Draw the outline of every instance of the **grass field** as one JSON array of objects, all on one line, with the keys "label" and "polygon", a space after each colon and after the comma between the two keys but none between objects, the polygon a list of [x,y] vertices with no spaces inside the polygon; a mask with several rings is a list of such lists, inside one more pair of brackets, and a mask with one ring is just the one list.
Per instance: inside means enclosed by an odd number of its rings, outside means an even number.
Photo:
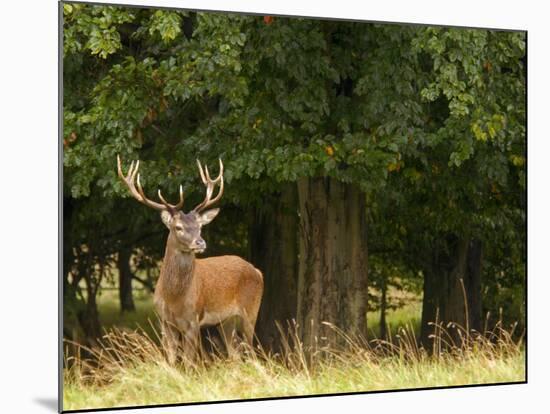
[{"label": "grass field", "polygon": [[[94,350],[99,364],[89,365],[86,360],[71,357],[64,373],[64,410],[135,405],[177,403],[335,393],[507,382],[520,382],[525,380],[525,357],[522,343],[513,340],[506,331],[499,328],[491,341],[481,337],[465,345],[440,354],[430,355],[418,349],[412,337],[420,315],[419,304],[413,302],[402,308],[388,313],[388,322],[397,340],[392,345],[379,341],[376,346],[355,342],[346,349],[338,350],[324,348],[313,351],[304,351],[296,341],[283,355],[268,355],[262,352],[255,352],[234,360],[214,355],[199,364],[168,365],[151,326],[146,321],[153,315],[150,294],[136,295],[137,313],[121,316],[116,301],[116,292],[107,291],[101,296],[100,309],[106,332],[103,346]],[[379,328],[373,320],[371,334],[375,335]],[[410,325],[409,331],[397,330],[400,325]],[[113,328],[117,326],[127,326],[124,330]],[[139,324],[143,329],[135,329]],[[375,313],[368,317],[376,318]]]},{"label": "grass field", "polygon": [[144,290],[134,291],[134,301],[136,308],[135,312],[129,312],[121,313],[118,300],[118,290],[104,290],[98,300],[98,307],[100,314],[100,318],[103,328],[107,330],[116,327],[125,327],[132,330],[138,328],[142,329],[151,336],[155,336],[150,321],[156,321],[156,317],[154,309],[152,294]]},{"label": "grass field", "polygon": [[524,381],[524,354],[520,352],[509,356],[492,358],[471,356],[459,360],[452,359],[433,361],[428,359],[411,363],[395,358],[380,361],[357,358],[319,365],[313,372],[306,370],[293,370],[274,362],[251,359],[243,361],[224,361],[196,371],[170,367],[164,363],[144,363],[122,369],[105,385],[85,384],[69,375],[65,377],[64,409],[72,409],[193,402],[334,393],[428,387],[520,381]]}]

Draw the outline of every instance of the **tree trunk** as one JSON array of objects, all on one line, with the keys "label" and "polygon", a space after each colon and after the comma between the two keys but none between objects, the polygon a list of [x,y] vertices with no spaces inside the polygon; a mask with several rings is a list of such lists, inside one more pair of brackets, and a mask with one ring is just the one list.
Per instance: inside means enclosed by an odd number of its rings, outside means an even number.
[{"label": "tree trunk", "polygon": [[127,248],[122,248],[118,254],[118,260],[117,264],[119,273],[119,297],[121,313],[129,311],[135,311],[135,305],[133,299],[132,283],[133,275],[130,266],[131,249]]},{"label": "tree trunk", "polygon": [[86,275],[84,278],[86,283],[87,297],[85,306],[77,312],[77,316],[79,323],[88,342],[93,342],[101,336],[101,327],[96,299],[97,289],[91,279],[92,275]]},{"label": "tree trunk", "polygon": [[387,308],[387,282],[386,277],[387,276],[383,275],[381,290],[380,314],[380,339],[386,340],[388,335],[387,330],[386,314]]},{"label": "tree trunk", "polygon": [[469,328],[481,332],[483,328],[481,276],[482,264],[482,244],[480,240],[473,239],[470,243],[467,261],[467,274],[465,280],[465,284],[468,302],[469,324]]},{"label": "tree trunk", "polygon": [[78,301],[75,290],[71,286],[69,279],[71,269],[74,262],[74,258],[71,231],[71,219],[73,211],[71,199],[64,196],[63,201],[63,234],[62,287],[62,299],[63,337],[71,340],[75,340],[72,330],[76,330],[76,328],[69,329],[69,324],[74,318]]},{"label": "tree trunk", "polygon": [[355,186],[339,182],[332,178],[306,178],[298,180],[298,190],[300,213],[300,251],[298,297],[298,321],[301,327],[302,340],[307,345],[312,345],[325,339],[331,344],[343,344],[343,338],[322,322],[328,322],[343,330],[346,334],[355,334],[366,335],[367,289],[367,250],[365,208],[365,196]]},{"label": "tree trunk", "polygon": [[[434,326],[429,324],[436,322],[441,326],[447,329],[448,323],[452,322],[465,329],[469,332],[473,329],[479,331],[481,327],[481,242],[467,239],[460,239],[454,236],[449,236],[442,244],[434,249],[429,265],[424,270],[424,290],[421,329],[421,342],[427,349],[431,350],[433,346],[433,341],[429,336],[435,333]],[[456,345],[460,346],[463,338],[459,335],[455,328],[448,328],[448,332]]]},{"label": "tree trunk", "polygon": [[453,322],[466,329],[467,323],[467,308],[464,288],[464,282],[467,268],[468,240],[459,239],[454,249],[454,257],[449,258],[453,263],[453,267],[448,270],[445,274],[448,278],[447,287],[447,291],[444,291],[440,303],[444,303],[443,310],[441,314],[442,320],[446,323]]},{"label": "tree trunk", "polygon": [[264,279],[264,293],[256,327],[256,333],[263,347],[276,352],[281,349],[281,337],[276,325],[276,321],[285,329],[291,320],[296,319],[297,299],[298,243],[297,239],[298,227],[297,202],[296,188],[294,184],[289,184],[282,189],[281,193],[268,202],[269,208],[255,211],[252,217],[249,233],[250,237],[249,250],[250,261],[262,271]]},{"label": "tree trunk", "polygon": [[445,290],[446,277],[438,278],[437,269],[438,267],[436,262],[437,258],[437,251],[433,251],[429,253],[435,257],[431,257],[423,270],[424,277],[421,325],[420,342],[427,350],[431,351],[433,347],[433,339],[429,337],[436,332],[435,327],[431,324],[440,322],[440,307],[443,305],[439,302],[442,296],[441,292]]}]

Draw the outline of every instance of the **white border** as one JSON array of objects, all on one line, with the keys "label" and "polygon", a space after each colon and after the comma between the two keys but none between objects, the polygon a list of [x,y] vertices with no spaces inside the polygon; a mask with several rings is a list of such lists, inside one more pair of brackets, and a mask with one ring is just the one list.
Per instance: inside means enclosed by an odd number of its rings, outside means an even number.
[{"label": "white border", "polygon": [[[0,401],[1,412],[52,412],[57,394],[57,3],[53,0],[6,2],[2,5],[1,45],[1,151],[0,173],[2,188],[0,222],[3,261],[0,300],[2,323],[0,345],[2,389]],[[207,412],[276,413],[285,410],[308,412],[321,411],[363,410],[382,412],[460,413],[487,410],[500,413],[516,413],[539,403],[546,407],[548,362],[547,293],[549,289],[547,266],[548,203],[546,199],[548,184],[546,165],[550,152],[545,139],[548,134],[548,46],[549,35],[543,2],[493,1],[463,0],[459,2],[390,0],[365,3],[348,0],[334,2],[274,0],[188,0],[122,1],[118,3],[254,12],[269,14],[298,15],[355,19],[525,29],[529,31],[529,325],[529,385],[524,385],[286,400],[218,405],[207,405],[123,411],[129,413],[203,413]]]}]

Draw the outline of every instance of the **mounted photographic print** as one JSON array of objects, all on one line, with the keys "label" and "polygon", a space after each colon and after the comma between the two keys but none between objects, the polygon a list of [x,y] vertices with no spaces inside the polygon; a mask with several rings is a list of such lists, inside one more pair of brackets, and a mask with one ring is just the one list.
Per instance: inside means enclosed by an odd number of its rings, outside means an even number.
[{"label": "mounted photographic print", "polygon": [[404,24],[64,2],[60,3],[62,83],[62,259],[59,284],[62,290],[61,395],[63,411],[217,402],[526,382],[526,31]]}]

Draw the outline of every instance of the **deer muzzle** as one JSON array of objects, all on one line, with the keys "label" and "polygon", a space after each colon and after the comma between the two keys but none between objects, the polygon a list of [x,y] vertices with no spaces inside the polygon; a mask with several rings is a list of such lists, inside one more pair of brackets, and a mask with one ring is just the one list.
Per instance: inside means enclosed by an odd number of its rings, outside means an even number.
[{"label": "deer muzzle", "polygon": [[199,238],[195,240],[194,241],[191,247],[193,251],[200,253],[204,252],[204,251],[206,248],[206,243],[203,238]]}]

